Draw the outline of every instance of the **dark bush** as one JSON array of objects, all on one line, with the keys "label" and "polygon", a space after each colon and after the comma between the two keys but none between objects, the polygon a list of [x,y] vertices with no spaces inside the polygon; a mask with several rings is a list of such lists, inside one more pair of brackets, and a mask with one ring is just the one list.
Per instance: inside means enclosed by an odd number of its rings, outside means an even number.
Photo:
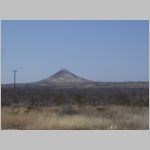
[{"label": "dark bush", "polygon": [[1,104],[4,105],[10,105],[15,104],[29,106],[42,106],[61,105],[72,104],[85,105],[89,104],[90,105],[108,105],[112,104],[125,105],[149,106],[149,88],[113,88],[109,87],[105,88],[95,88],[79,89],[75,88],[71,89],[71,88],[58,89],[46,87],[28,88],[18,87],[16,91],[15,92],[13,88],[2,88],[1,91]]}]

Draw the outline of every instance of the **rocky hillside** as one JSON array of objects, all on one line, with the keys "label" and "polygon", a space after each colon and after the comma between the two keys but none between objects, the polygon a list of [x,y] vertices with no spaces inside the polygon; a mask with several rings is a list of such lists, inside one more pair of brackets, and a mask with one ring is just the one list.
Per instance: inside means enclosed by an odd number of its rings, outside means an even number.
[{"label": "rocky hillside", "polygon": [[[123,88],[145,88],[149,87],[149,82],[101,82],[91,81],[80,77],[72,73],[65,69],[63,69],[61,70],[49,77],[45,79],[39,81],[28,83],[17,83],[16,87],[44,87],[61,88],[106,88],[106,87],[110,88],[114,87]],[[3,84],[2,87],[13,87],[13,84]]]}]

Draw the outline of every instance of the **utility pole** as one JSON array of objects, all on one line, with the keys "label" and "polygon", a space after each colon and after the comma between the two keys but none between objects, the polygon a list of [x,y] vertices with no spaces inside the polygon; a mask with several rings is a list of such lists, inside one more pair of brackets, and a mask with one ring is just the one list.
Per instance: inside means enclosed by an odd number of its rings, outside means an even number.
[{"label": "utility pole", "polygon": [[14,72],[14,89],[16,89],[16,74],[17,70],[12,71]]}]

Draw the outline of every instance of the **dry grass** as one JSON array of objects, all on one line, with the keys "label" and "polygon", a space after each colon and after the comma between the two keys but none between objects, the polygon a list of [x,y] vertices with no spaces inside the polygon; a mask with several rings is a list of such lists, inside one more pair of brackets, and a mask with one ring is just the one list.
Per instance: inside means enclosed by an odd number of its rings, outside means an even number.
[{"label": "dry grass", "polygon": [[[41,130],[49,130],[47,129],[54,130],[52,129],[61,130],[68,130],[66,129],[75,130],[91,130],[104,129],[108,130],[119,129],[149,129],[149,112],[147,107],[116,106],[115,105],[111,106],[107,106],[103,107],[99,106],[74,106],[70,108],[66,111],[66,106],[64,111],[64,106],[51,107],[31,108],[31,109],[24,107],[19,108],[15,107],[3,107],[2,105],[2,129],[22,129]],[[71,113],[68,113],[68,110],[71,111]],[[74,115],[72,112],[75,112]]]}]

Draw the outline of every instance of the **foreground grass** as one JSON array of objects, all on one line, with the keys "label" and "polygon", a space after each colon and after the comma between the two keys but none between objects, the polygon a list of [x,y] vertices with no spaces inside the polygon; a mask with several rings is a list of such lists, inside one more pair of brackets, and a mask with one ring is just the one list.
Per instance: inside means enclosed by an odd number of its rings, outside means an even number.
[{"label": "foreground grass", "polygon": [[29,108],[25,107],[3,107],[2,105],[2,122],[2,129],[13,129],[36,130],[90,130],[94,130],[103,129],[107,130],[130,129],[149,129],[149,111],[148,107],[142,107],[122,106],[118,106],[112,105],[114,106],[107,106],[103,107],[99,106],[79,106],[81,107],[76,106],[70,107],[72,108],[62,106],[46,107]]}]

